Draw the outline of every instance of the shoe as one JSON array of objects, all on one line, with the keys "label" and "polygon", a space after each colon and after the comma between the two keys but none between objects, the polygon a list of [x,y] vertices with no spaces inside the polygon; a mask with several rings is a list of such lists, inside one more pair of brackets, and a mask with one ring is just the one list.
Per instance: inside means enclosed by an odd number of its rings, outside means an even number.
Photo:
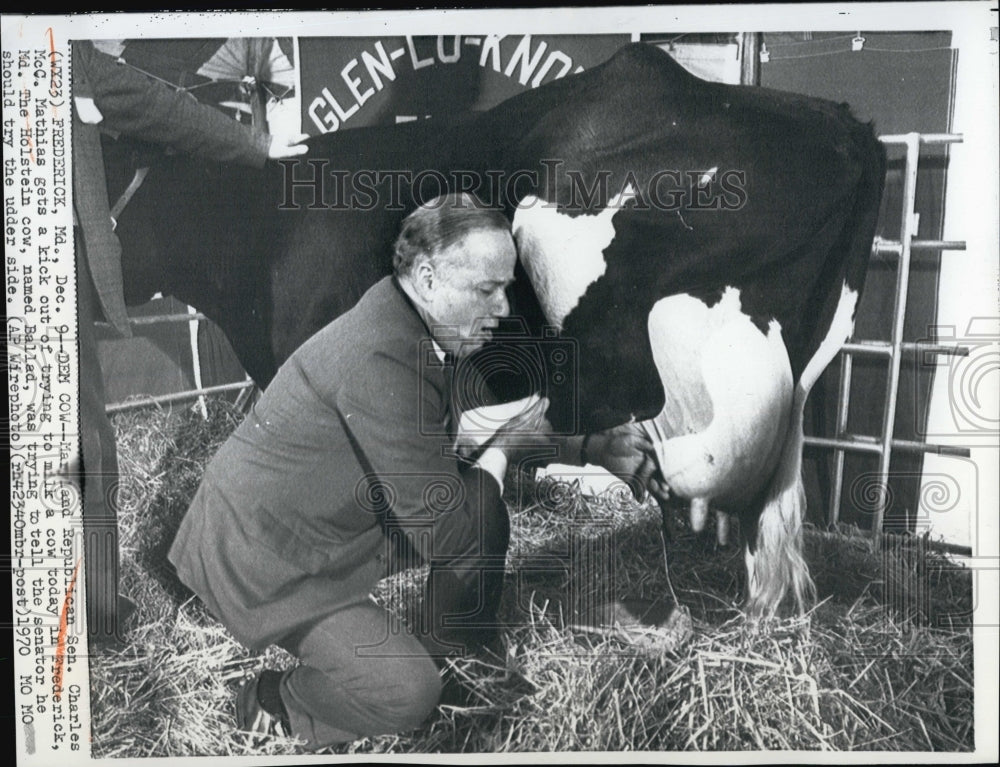
[{"label": "shoe", "polygon": [[261,686],[276,691],[283,675],[282,672],[264,670],[257,676],[243,683],[237,692],[236,701],[236,717],[238,729],[259,734],[286,738],[291,737],[291,728],[286,712],[275,710],[284,706],[279,702],[265,707],[261,694]]}]

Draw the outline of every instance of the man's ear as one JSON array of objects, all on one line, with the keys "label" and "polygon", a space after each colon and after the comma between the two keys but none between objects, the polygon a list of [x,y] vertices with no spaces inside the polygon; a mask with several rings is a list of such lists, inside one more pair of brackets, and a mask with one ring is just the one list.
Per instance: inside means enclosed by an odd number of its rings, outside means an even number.
[{"label": "man's ear", "polygon": [[421,298],[425,300],[429,298],[434,289],[436,282],[436,277],[433,266],[427,259],[422,259],[419,263],[415,264],[412,271],[414,286]]}]

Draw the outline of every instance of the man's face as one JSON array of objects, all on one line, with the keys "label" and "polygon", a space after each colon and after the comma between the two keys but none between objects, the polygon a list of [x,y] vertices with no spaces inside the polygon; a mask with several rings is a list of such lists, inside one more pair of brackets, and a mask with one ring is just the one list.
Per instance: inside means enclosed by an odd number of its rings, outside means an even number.
[{"label": "man's face", "polygon": [[440,346],[458,356],[466,356],[484,345],[491,337],[491,332],[510,311],[505,290],[513,281],[516,252],[512,237],[508,231],[486,228],[472,231],[437,257],[427,309],[433,324],[432,331]]}]

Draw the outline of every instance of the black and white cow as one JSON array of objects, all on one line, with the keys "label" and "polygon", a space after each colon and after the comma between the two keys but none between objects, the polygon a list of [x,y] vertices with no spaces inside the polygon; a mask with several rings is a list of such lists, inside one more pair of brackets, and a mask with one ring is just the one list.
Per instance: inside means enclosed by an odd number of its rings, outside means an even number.
[{"label": "black and white cow", "polygon": [[672,496],[689,500],[696,528],[709,508],[740,514],[745,525],[750,614],[772,614],[789,592],[801,608],[813,588],[801,553],[804,500],[800,474],[803,407],[810,388],[850,334],[872,242],[883,184],[885,156],[870,127],[855,122],[846,106],[771,90],[708,83],[692,76],[659,49],[639,44],[627,47],[599,67],[524,93],[490,110],[452,123],[430,121],[336,133],[313,139],[306,159],[253,172],[175,158],[159,161],[120,219],[128,300],[138,302],[161,290],[200,308],[223,328],[251,376],[263,386],[300,342],[348,308],[391,267],[391,244],[401,220],[416,204],[446,191],[471,190],[509,211],[521,258],[513,305],[534,334],[547,326],[575,344],[577,372],[569,395],[553,397],[549,417],[556,429],[595,431],[638,420],[654,441],[660,482]]}]

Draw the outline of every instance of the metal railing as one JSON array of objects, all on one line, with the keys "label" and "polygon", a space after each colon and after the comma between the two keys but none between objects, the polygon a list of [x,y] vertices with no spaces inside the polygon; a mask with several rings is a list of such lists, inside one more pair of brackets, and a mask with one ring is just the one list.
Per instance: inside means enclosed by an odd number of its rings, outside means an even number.
[{"label": "metal railing", "polygon": [[[843,345],[834,439],[806,435],[805,445],[835,450],[835,465],[827,518],[831,526],[838,522],[843,490],[845,456],[848,451],[878,455],[878,485],[872,530],[875,546],[880,542],[889,494],[889,473],[893,451],[969,457],[970,451],[966,448],[893,438],[901,363],[903,355],[924,354],[967,356],[970,350],[965,346],[903,341],[903,331],[909,284],[911,256],[914,252],[961,251],[967,247],[964,241],[916,240],[920,216],[915,210],[917,173],[920,146],[961,143],[962,134],[910,134],[879,136],[882,144],[902,144],[906,149],[900,238],[897,242],[876,238],[872,250],[872,256],[896,256],[898,260],[894,299],[893,322],[889,342],[854,339]],[[879,437],[846,434],[849,409],[853,359],[855,355],[888,359],[889,367],[885,390],[885,407]]]},{"label": "metal railing", "polygon": [[192,372],[195,385],[194,389],[169,394],[137,396],[122,402],[107,404],[105,410],[108,415],[146,407],[168,405],[197,399],[200,413],[207,419],[206,396],[230,392],[248,390],[256,385],[249,377],[242,381],[206,387],[202,386],[202,381],[198,335],[200,322],[209,318],[188,305],[186,313],[162,314],[129,318],[129,323],[136,327],[184,322],[188,324],[193,364]]},{"label": "metal railing", "polygon": [[201,398],[210,395],[245,390],[255,385],[252,379],[231,383],[195,389],[171,394],[151,396],[136,397],[123,402],[110,404],[106,408],[106,412],[110,414],[156,405],[171,404]]}]

